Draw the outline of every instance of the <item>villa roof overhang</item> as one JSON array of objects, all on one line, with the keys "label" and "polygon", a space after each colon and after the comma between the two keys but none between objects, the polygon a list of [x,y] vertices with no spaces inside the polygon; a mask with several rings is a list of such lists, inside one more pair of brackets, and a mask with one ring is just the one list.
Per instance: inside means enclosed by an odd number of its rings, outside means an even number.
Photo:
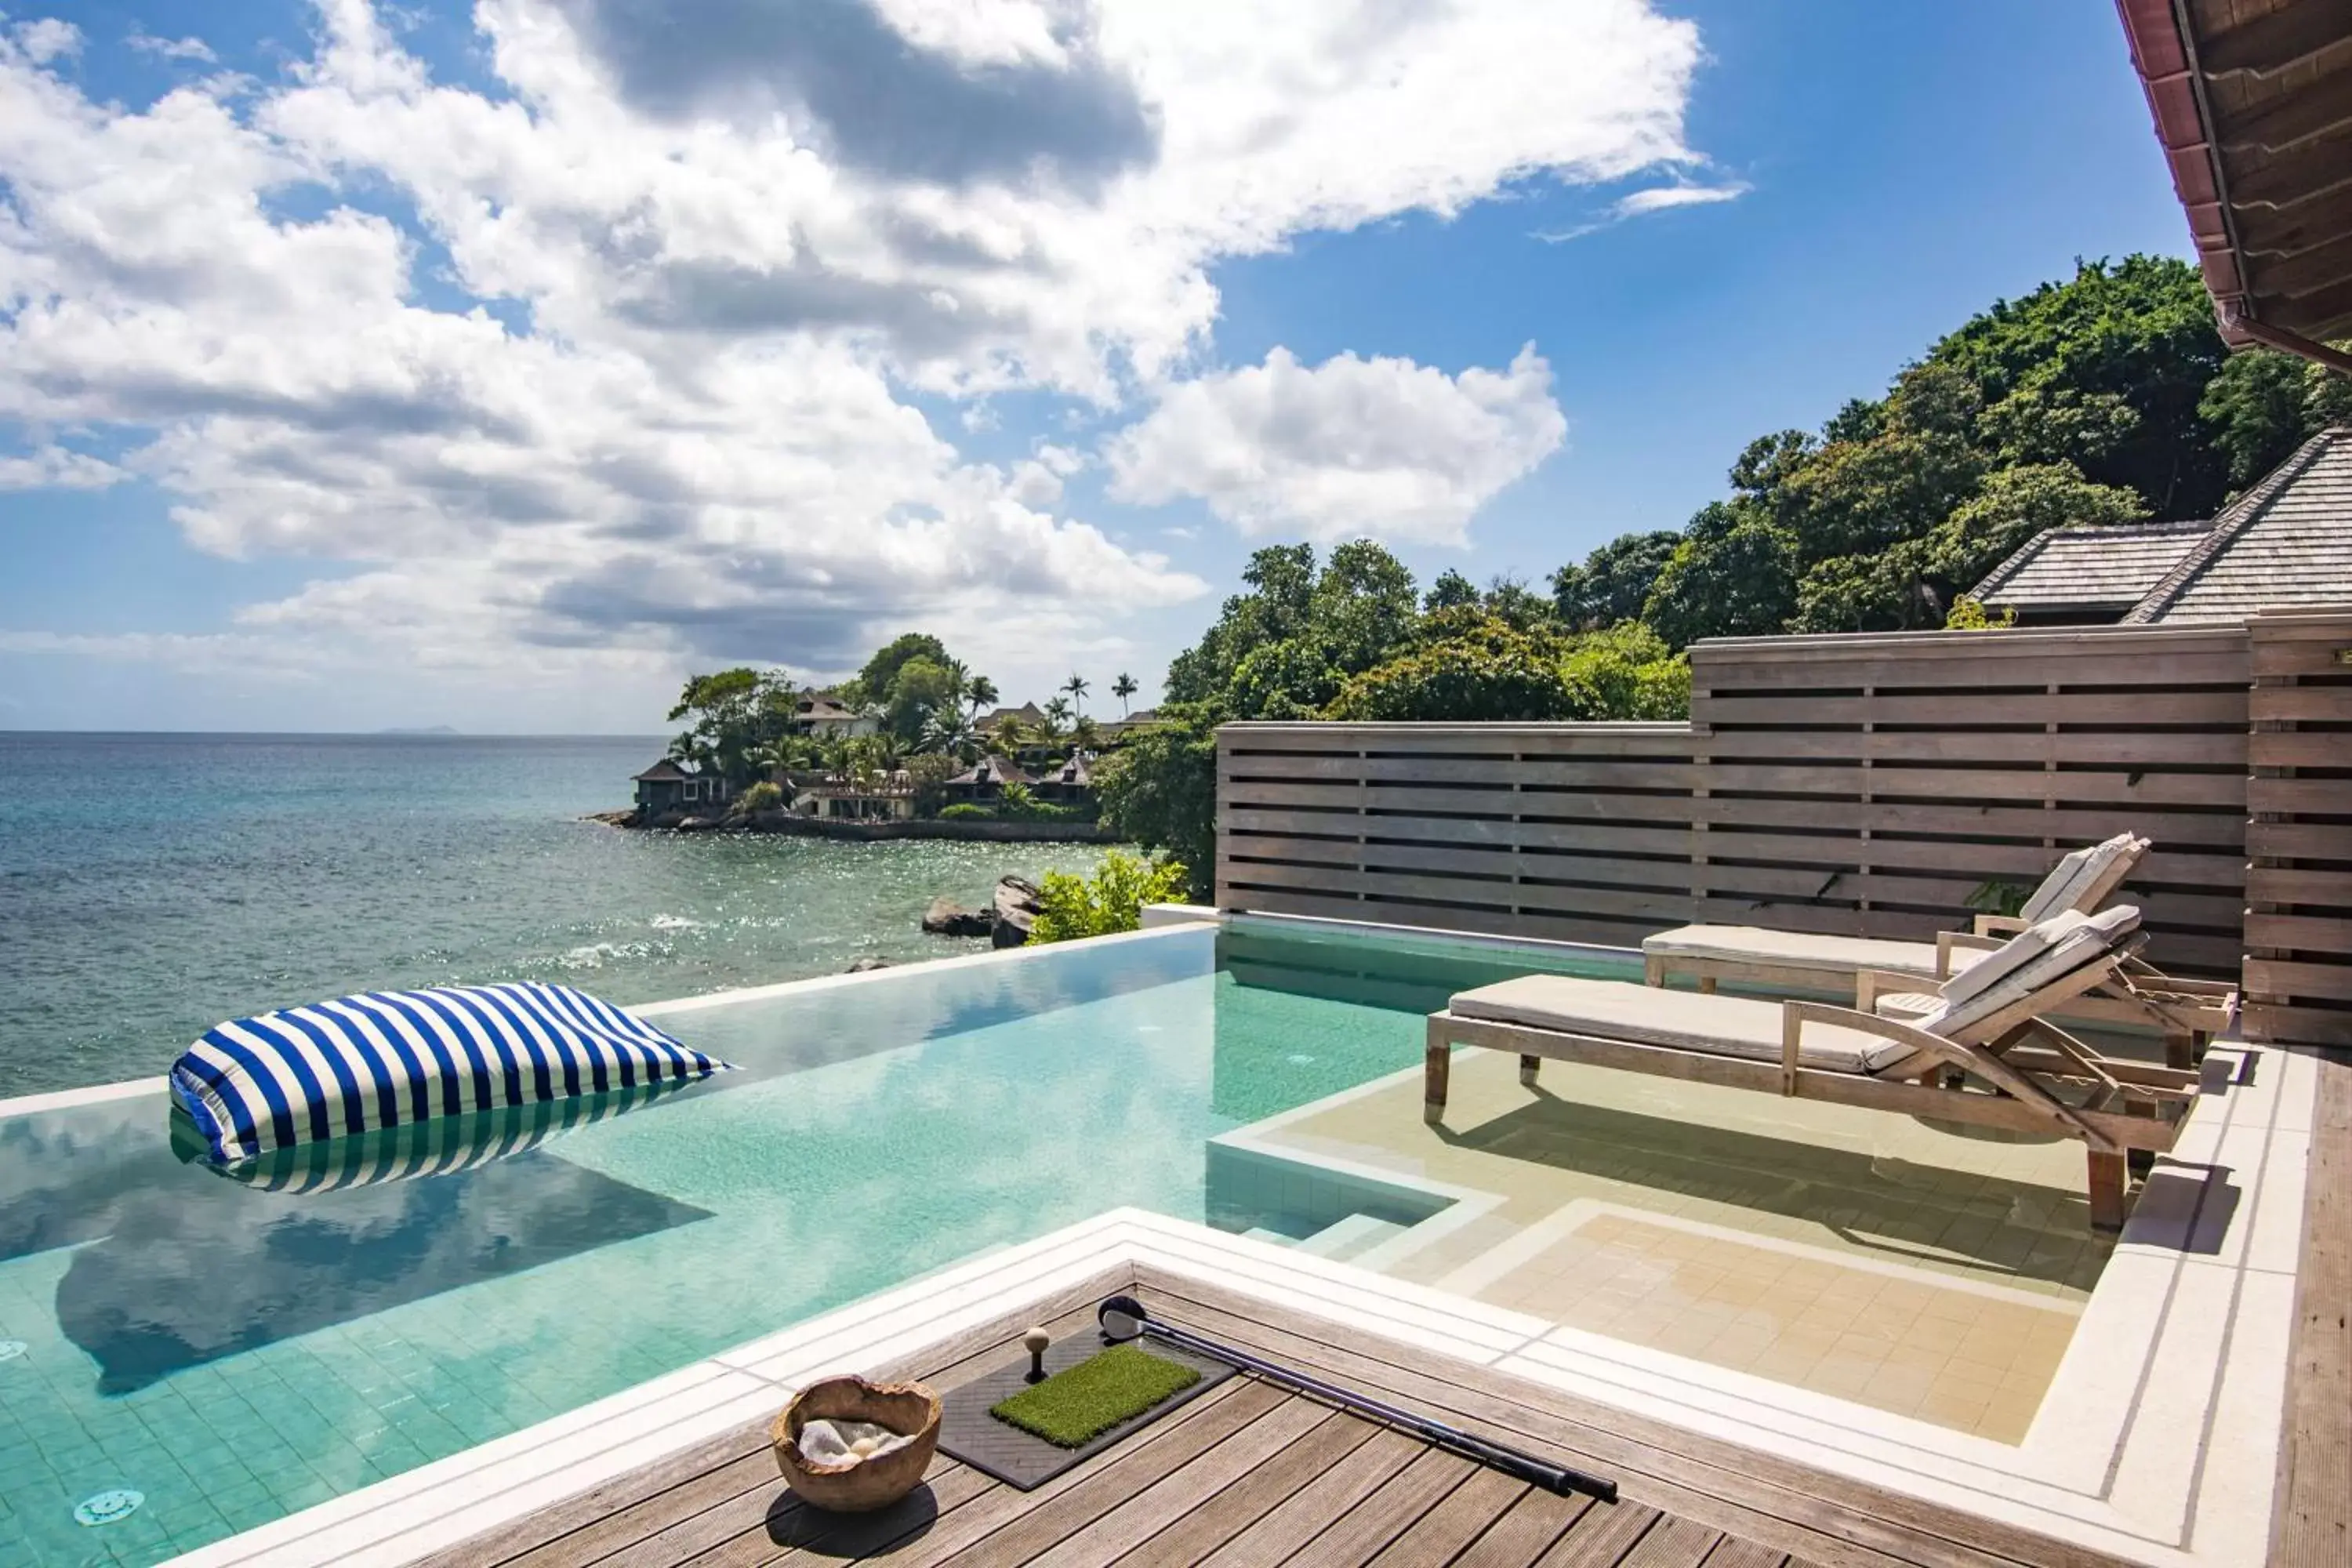
[{"label": "villa roof overhang", "polygon": [[2225,339],[2236,347],[2266,343],[2352,374],[2352,355],[2325,345],[2352,332],[2352,6],[2344,0],[2117,0],[2118,7]]}]

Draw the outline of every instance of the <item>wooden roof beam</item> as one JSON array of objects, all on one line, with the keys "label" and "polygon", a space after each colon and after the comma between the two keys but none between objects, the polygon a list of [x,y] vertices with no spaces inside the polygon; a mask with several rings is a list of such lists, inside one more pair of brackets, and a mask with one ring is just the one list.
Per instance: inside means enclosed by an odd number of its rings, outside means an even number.
[{"label": "wooden roof beam", "polygon": [[[2259,109],[2230,115],[2217,135],[2220,146],[2231,153],[2260,152],[2277,154],[2302,148],[2304,144],[2352,128],[2352,74],[2338,70],[2303,83]],[[2352,51],[2345,51],[2346,63],[2352,66]]]},{"label": "wooden roof beam", "polygon": [[2291,5],[2226,30],[2199,29],[2198,67],[2209,79],[2241,74],[2260,79],[2274,76],[2345,40],[2343,11],[2332,4]]}]

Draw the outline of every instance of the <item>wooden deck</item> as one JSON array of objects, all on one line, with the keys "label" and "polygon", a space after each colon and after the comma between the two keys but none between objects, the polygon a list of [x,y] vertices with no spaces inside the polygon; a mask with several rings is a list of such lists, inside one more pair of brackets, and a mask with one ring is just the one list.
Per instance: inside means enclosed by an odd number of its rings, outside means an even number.
[{"label": "wooden deck", "polygon": [[2352,1053],[2318,1053],[2320,1072],[2307,1175],[2305,1226],[2297,1274],[2297,1296],[2270,1561],[2280,1568],[2338,1568],[2352,1562]]},{"label": "wooden deck", "polygon": [[[1026,1495],[942,1456],[923,1489],[897,1509],[858,1520],[805,1510],[778,1478],[763,1428],[746,1427],[431,1557],[430,1568],[735,1568],[876,1562],[914,1568],[950,1564],[1475,1564],[1487,1568],[1967,1568],[1975,1564],[2103,1568],[2103,1555],[1642,1420],[1443,1358],[1397,1357],[1394,1347],[1241,1297],[1148,1273],[1130,1286],[1169,1320],[1618,1480],[1623,1496],[1614,1506],[1554,1496],[1389,1429],[1248,1377],[1238,1378]],[[942,1349],[926,1363],[894,1369],[948,1387],[1004,1361],[1024,1324],[1003,1322]],[[1100,1283],[1050,1304],[1055,1336],[1091,1331]]]}]

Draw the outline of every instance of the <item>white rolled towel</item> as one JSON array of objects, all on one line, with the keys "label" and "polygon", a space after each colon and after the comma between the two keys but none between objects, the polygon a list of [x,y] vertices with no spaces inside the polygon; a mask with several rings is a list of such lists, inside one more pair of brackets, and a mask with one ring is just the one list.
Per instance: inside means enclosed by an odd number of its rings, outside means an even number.
[{"label": "white rolled towel", "polygon": [[855,1463],[892,1452],[912,1441],[911,1435],[898,1434],[876,1423],[819,1418],[804,1423],[797,1444],[803,1460],[829,1465]]}]

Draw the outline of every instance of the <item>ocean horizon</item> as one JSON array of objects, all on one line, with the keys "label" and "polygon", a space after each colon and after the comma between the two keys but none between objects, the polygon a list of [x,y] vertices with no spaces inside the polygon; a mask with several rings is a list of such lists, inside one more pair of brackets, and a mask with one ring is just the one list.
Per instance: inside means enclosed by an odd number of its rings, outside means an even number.
[{"label": "ocean horizon", "polygon": [[666,737],[278,731],[0,731],[0,1099],[161,1073],[194,1037],[220,1020],[365,989],[521,980],[561,981],[625,1004],[840,972],[864,955],[907,963],[985,945],[922,933],[920,912],[940,894],[977,904],[1002,873],[1090,868],[1102,851],[1089,846],[911,842],[861,845],[777,836],[633,834],[583,818],[631,804],[631,776],[663,753]]}]

